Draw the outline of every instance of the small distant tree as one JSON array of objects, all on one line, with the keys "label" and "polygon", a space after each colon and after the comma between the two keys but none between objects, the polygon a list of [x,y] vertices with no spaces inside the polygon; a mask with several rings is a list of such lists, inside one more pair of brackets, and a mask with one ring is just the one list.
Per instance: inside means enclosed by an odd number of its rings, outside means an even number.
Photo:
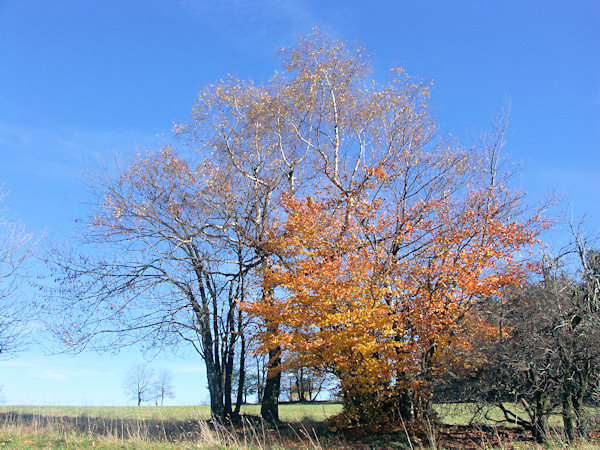
[{"label": "small distant tree", "polygon": [[162,369],[155,378],[153,386],[154,390],[155,405],[158,406],[158,405],[163,406],[164,399],[167,398],[173,399],[175,396],[172,385],[172,376],[170,372],[166,369]]},{"label": "small distant tree", "polygon": [[123,387],[124,391],[129,398],[137,401],[137,406],[141,406],[142,402],[150,401],[153,397],[155,390],[155,382],[153,370],[145,364],[135,364],[128,372],[124,380]]}]

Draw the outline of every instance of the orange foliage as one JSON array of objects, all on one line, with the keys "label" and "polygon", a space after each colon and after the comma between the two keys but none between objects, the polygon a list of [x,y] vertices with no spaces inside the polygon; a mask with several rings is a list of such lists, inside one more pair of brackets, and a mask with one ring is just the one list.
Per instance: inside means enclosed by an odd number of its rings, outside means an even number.
[{"label": "orange foliage", "polygon": [[272,226],[266,247],[279,258],[264,274],[262,281],[266,286],[277,286],[275,297],[244,306],[251,314],[266,319],[278,331],[262,335],[265,349],[280,345],[289,350],[288,365],[322,367],[338,376],[343,394],[360,391],[362,396],[390,395],[397,390],[418,392],[436,372],[436,357],[450,345],[467,346],[462,327],[485,334],[490,330],[477,316],[474,308],[479,300],[491,296],[501,296],[502,288],[519,282],[528,266],[514,255],[535,242],[537,218],[521,222],[511,220],[507,213],[515,205],[506,191],[494,187],[474,188],[454,197],[447,196],[417,201],[411,206],[401,208],[391,190],[385,167],[365,170],[365,180],[361,189],[343,192],[330,187],[303,198],[284,196],[285,218]]},{"label": "orange foliage", "polygon": [[203,144],[245,177],[253,195],[265,201],[250,210],[261,231],[251,240],[262,260],[262,297],[241,307],[264,321],[263,350],[286,349],[288,366],[313,366],[337,375],[348,412],[368,397],[377,397],[380,405],[390,405],[395,395],[422,390],[440,365],[435,362],[442,351],[460,340],[468,319],[477,322],[475,306],[481,298],[499,296],[504,287],[519,282],[527,268],[520,253],[533,243],[541,225],[538,215],[524,217],[520,194],[507,190],[509,175],[501,170],[499,154],[506,122],[501,119],[482,144],[466,151],[436,137],[436,124],[427,111],[429,84],[416,81],[400,69],[391,69],[388,81],[382,86],[367,78],[370,68],[364,52],[331,39],[318,31],[300,40],[297,47],[283,51],[283,71],[263,87],[227,79],[201,93],[194,115],[197,136],[210,135]]}]

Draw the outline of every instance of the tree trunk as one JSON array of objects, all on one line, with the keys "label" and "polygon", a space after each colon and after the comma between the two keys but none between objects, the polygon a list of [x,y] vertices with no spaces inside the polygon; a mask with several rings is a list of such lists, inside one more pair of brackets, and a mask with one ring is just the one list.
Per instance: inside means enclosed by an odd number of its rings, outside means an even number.
[{"label": "tree trunk", "polygon": [[584,416],[583,405],[583,396],[575,395],[572,400],[574,413],[576,424],[576,432],[578,436],[583,437],[587,437],[588,431],[585,420]]},{"label": "tree trunk", "polygon": [[245,372],[246,344],[245,337],[241,330],[241,311],[239,314],[238,327],[241,340],[239,371],[238,386],[236,404],[234,414],[235,417],[239,416],[242,403],[245,403],[246,398],[245,391]]},{"label": "tree trunk", "polygon": [[262,374],[261,368],[257,359],[257,398],[258,402],[262,404],[262,400],[264,395],[264,380]]},{"label": "tree trunk", "polygon": [[[268,422],[279,422],[278,405],[278,400],[280,392],[281,382],[281,346],[269,349],[268,355],[269,359],[267,363],[267,371],[261,406],[261,415],[264,420]],[[262,294],[263,300],[272,299],[274,294],[274,286],[269,286],[264,288]],[[271,324],[267,323],[267,333],[277,334],[278,330],[276,324]],[[270,262],[266,261],[265,267],[270,267]]]},{"label": "tree trunk", "polygon": [[221,374],[216,370],[214,366],[209,370],[209,365],[207,362],[207,376],[211,407],[211,417],[221,420],[225,418],[225,409],[223,401],[223,394],[222,389]]},{"label": "tree trunk", "polygon": [[572,397],[573,407],[577,425],[577,432],[580,437],[587,438],[588,436],[588,429],[584,415],[583,402],[588,389],[589,380],[592,374],[592,369],[590,361],[586,360],[583,367],[578,373],[578,388]]},{"label": "tree trunk", "polygon": [[267,373],[261,408],[261,415],[264,420],[268,422],[279,422],[278,407],[278,400],[280,391],[281,375],[281,347],[277,346],[276,348],[269,350],[269,361],[267,365]]},{"label": "tree trunk", "polygon": [[[565,386],[565,392],[563,393],[562,412],[565,435],[567,442],[570,443],[574,442],[575,438],[575,419],[574,415],[572,399],[570,389],[567,389],[568,386]],[[564,383],[568,385],[570,383]]]},{"label": "tree trunk", "polygon": [[[230,349],[227,353],[226,358],[225,370],[224,383],[224,412],[225,416],[229,417],[233,415],[232,402],[232,389],[233,375],[234,355],[233,350]],[[229,345],[235,345],[232,341]]]},{"label": "tree trunk", "polygon": [[213,305],[216,303],[215,292],[210,289],[210,284],[208,276],[204,273],[203,264],[197,260],[194,268],[196,273],[201,303],[199,303],[191,290],[187,292],[189,299],[194,311],[198,325],[201,337],[203,353],[206,369],[211,406],[211,416],[220,420],[224,419],[224,415],[225,411],[223,401],[223,383],[218,351],[218,333],[213,340],[213,335],[211,331],[210,312],[208,298],[208,293],[210,293],[213,299]]},{"label": "tree trunk", "polygon": [[[298,402],[302,402],[304,400],[303,396],[302,381],[303,373],[303,369],[301,368],[300,370],[296,372],[295,377],[295,382],[297,393],[298,398]],[[291,392],[290,392],[290,400],[291,402],[292,398]],[[291,385],[290,387],[290,391],[291,391]]]},{"label": "tree trunk", "polygon": [[535,394],[535,408],[533,428],[533,434],[536,441],[541,444],[545,444],[547,442],[549,431],[548,418],[548,414],[547,412],[550,399],[549,395],[544,392],[540,391]]},{"label": "tree trunk", "polygon": [[414,405],[411,393],[408,389],[402,389],[399,395],[398,404],[398,410],[402,419],[408,423],[412,423],[414,419]]},{"label": "tree trunk", "polygon": [[229,291],[229,310],[227,316],[226,328],[228,331],[229,336],[223,336],[223,341],[226,342],[226,351],[224,357],[225,372],[224,383],[225,416],[229,417],[233,416],[232,397],[233,370],[234,366],[235,347],[238,336],[236,332],[236,319],[235,314],[237,305],[235,291],[232,284]]}]

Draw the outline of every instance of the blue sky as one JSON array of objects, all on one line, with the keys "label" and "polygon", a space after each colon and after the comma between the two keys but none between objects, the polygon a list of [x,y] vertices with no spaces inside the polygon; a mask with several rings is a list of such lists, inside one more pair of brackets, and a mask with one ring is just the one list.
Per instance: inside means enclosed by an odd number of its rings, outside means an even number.
[{"label": "blue sky", "polygon": [[[110,167],[115,159],[126,161],[134,152],[168,143],[173,122],[187,122],[196,95],[206,85],[228,74],[264,82],[279,68],[276,49],[294,44],[298,36],[317,26],[339,39],[358,42],[372,54],[375,78],[383,79],[391,66],[402,66],[409,74],[434,81],[431,103],[443,133],[451,133],[466,144],[489,125],[494,115],[509,101],[511,112],[505,152],[512,161],[524,166],[517,182],[536,199],[554,190],[566,199],[561,209],[576,217],[586,214],[590,231],[600,230],[600,209],[597,199],[600,186],[600,6],[597,1],[329,1],[253,0],[41,1],[0,0],[0,181],[10,193],[11,214],[21,219],[31,231],[60,240],[74,234],[74,219],[87,217],[85,178],[102,164]],[[121,382],[130,365],[143,360],[138,348],[118,355],[49,356],[35,348],[8,361],[0,361],[0,381],[8,404],[130,404],[121,391]],[[172,370],[177,398],[169,404],[198,404],[207,400],[201,360],[190,353],[188,359],[162,354],[151,365]],[[560,232],[548,236],[560,240]]]}]

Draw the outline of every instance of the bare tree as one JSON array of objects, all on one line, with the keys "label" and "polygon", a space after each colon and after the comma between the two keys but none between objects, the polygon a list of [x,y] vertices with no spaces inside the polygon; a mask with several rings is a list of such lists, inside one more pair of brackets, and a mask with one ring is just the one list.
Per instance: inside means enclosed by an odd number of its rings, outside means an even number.
[{"label": "bare tree", "polygon": [[24,348],[28,342],[25,336],[25,330],[26,322],[31,318],[26,306],[17,291],[24,279],[24,265],[31,253],[34,242],[31,234],[25,231],[24,227],[20,223],[12,221],[5,217],[5,210],[2,206],[6,199],[7,194],[0,189],[0,357],[9,356]]},{"label": "bare tree", "polygon": [[568,295],[563,296],[563,301],[558,305],[555,322],[554,343],[559,355],[562,413],[565,432],[568,442],[572,442],[578,437],[586,437],[589,431],[584,408],[584,400],[592,394],[592,388],[600,379],[600,252],[597,248],[599,239],[584,234],[582,223],[576,225],[570,224],[571,233],[573,238],[570,247],[565,252],[567,256],[572,256],[571,265],[576,268],[570,279]]},{"label": "bare tree", "polygon": [[162,369],[157,375],[154,380],[153,385],[155,403],[156,407],[157,405],[163,406],[164,399],[167,398],[173,399],[175,396],[172,385],[172,376],[170,372],[166,369]]},{"label": "bare tree", "polygon": [[213,416],[222,418],[233,414],[231,385],[235,354],[244,333],[245,319],[237,307],[251,291],[247,277],[261,259],[243,243],[251,223],[247,218],[253,201],[237,194],[235,175],[203,158],[185,159],[169,147],[158,152],[138,156],[130,166],[115,176],[105,171],[95,182],[98,199],[97,207],[72,252],[56,248],[50,256],[59,285],[53,293],[52,305],[61,321],[48,323],[50,329],[74,352],[89,348],[102,351],[140,343],[156,351],[163,347],[180,348],[182,343],[196,350],[205,361]]},{"label": "bare tree", "polygon": [[[494,340],[476,344],[469,356],[473,362],[470,373],[447,372],[454,375],[454,388],[460,387],[459,400],[492,402],[502,413],[506,422],[517,424],[530,431],[538,443],[547,442],[549,429],[548,418],[553,411],[560,407],[566,437],[569,442],[588,433],[584,401],[593,395],[593,386],[598,383],[600,371],[600,256],[594,246],[597,241],[585,236],[579,227],[571,226],[573,242],[554,257],[546,257],[542,264],[542,276],[512,290],[504,304],[490,298],[484,309],[490,322],[496,324],[497,334]],[[526,413],[517,414],[506,402],[516,402]]]},{"label": "bare tree", "polygon": [[130,399],[137,401],[137,406],[141,406],[142,402],[146,402],[152,400],[154,391],[154,372],[150,367],[145,364],[138,364],[131,367],[126,376],[123,383],[123,390]]}]

